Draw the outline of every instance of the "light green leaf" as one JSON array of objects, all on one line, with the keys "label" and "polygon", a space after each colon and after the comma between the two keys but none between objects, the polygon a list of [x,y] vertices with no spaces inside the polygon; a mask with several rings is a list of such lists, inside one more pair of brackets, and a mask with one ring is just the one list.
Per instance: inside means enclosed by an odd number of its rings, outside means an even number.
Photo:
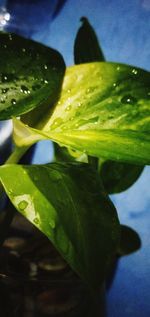
[{"label": "light green leaf", "polygon": [[[69,67],[64,78],[63,89],[59,100],[51,116],[46,116],[42,130],[30,129],[17,122],[14,135],[16,143],[20,146],[34,143],[36,139],[48,138],[64,146],[72,148],[79,151],[85,152],[89,155],[108,159],[145,165],[150,163],[150,81],[150,73],[143,70],[120,64],[101,62],[97,62]],[[18,134],[22,135],[22,139],[18,139]]]},{"label": "light green leaf", "polygon": [[18,116],[31,110],[41,105],[43,113],[46,107],[56,102],[59,93],[65,69],[64,61],[60,54],[56,51],[33,41],[25,39],[17,35],[5,33],[0,33],[0,41],[1,45],[0,50],[0,87],[1,91],[0,106],[0,120],[11,118],[13,116]]},{"label": "light green leaf", "polygon": [[90,168],[88,164],[74,163],[63,164],[53,163],[51,164],[38,166],[6,165],[0,168],[0,179],[11,201],[18,210],[23,215],[46,235],[53,243],[58,250],[78,274],[93,288],[98,288],[105,275],[112,258],[116,251],[119,241],[120,226],[118,220],[116,211],[112,203],[103,191],[96,172]]}]

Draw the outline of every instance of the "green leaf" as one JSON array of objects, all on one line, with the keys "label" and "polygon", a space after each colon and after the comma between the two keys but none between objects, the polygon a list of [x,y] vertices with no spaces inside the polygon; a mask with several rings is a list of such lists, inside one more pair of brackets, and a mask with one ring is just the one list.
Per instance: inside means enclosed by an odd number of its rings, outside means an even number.
[{"label": "green leaf", "polygon": [[137,232],[131,228],[127,226],[123,225],[121,225],[121,236],[120,243],[119,247],[117,251],[117,254],[121,256],[129,254],[134,252],[141,248],[141,240]]},{"label": "green leaf", "polygon": [[104,61],[104,56],[99,44],[96,34],[94,30],[88,21],[88,19],[84,17],[81,18],[82,25],[79,29],[75,39],[74,48],[74,56],[75,64],[87,63],[89,62],[100,61]]},{"label": "green leaf", "polygon": [[50,239],[58,250],[68,262],[75,271],[93,288],[98,288],[105,275],[112,257],[115,253],[118,245],[120,229],[116,211],[112,203],[103,191],[97,175],[94,170],[90,168],[88,164],[78,163],[74,163],[63,164],[53,163],[51,164],[38,166],[6,165],[0,168],[0,179],[11,201],[21,214],[22,214],[38,228]]},{"label": "green leaf", "polygon": [[64,61],[60,54],[56,51],[31,40],[28,40],[14,34],[0,33],[0,41],[1,45],[0,52],[0,86],[1,90],[0,109],[0,120],[11,118],[13,116],[18,116],[31,110],[38,106],[42,106],[42,108],[54,103],[57,100],[61,85],[65,69]]},{"label": "green leaf", "polygon": [[100,175],[102,179],[106,192],[109,194],[119,193],[126,190],[134,184],[141,174],[144,168],[145,167],[131,164],[117,162],[111,161],[104,161],[101,166],[100,169]]},{"label": "green leaf", "polygon": [[[113,193],[117,193],[125,190],[133,184],[137,180],[144,168],[144,167],[128,164],[117,162],[109,161],[105,161],[101,167],[101,176],[106,190],[109,194]],[[74,53],[75,63],[78,64],[87,62],[100,61],[104,61],[105,59],[102,51],[99,45],[98,40],[96,34],[94,30],[88,21],[86,17],[81,18],[82,23],[83,23],[78,32],[75,41],[74,49]],[[91,164],[97,166],[98,164],[98,158],[94,158],[89,155],[89,161],[91,161]],[[68,151],[61,147],[59,151]]]},{"label": "green leaf", "polygon": [[[17,121],[14,131],[15,142],[20,146],[31,144],[40,139],[48,138],[64,146],[72,148],[79,151],[86,152],[86,154],[107,159],[121,161],[143,165],[150,164],[150,89],[150,73],[140,69],[121,64],[97,62],[69,67],[66,72],[63,85],[61,96],[51,116],[45,116],[45,124],[41,130],[30,129]],[[23,137],[20,140],[19,136]]]}]

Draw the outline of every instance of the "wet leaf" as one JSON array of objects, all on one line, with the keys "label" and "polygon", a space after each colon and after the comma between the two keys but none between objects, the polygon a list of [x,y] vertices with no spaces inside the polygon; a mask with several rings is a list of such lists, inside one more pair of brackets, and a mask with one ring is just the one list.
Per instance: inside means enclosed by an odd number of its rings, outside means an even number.
[{"label": "wet leaf", "polygon": [[143,166],[136,165],[111,161],[105,161],[102,165],[100,169],[100,175],[102,179],[106,192],[109,194],[119,193],[126,190],[134,184],[137,180],[141,174],[144,168]]},{"label": "wet leaf", "polygon": [[49,238],[65,259],[78,274],[93,288],[98,288],[105,277],[106,272],[116,251],[119,240],[120,226],[115,208],[101,187],[98,176],[94,170],[90,168],[88,164],[78,163],[71,163],[65,164],[52,163],[52,164],[37,166],[7,165],[0,168],[0,179],[11,201],[21,214],[22,214]]},{"label": "wet leaf", "polygon": [[0,33],[0,88],[1,92],[0,103],[0,120],[11,118],[13,116],[18,116],[31,110],[39,106],[45,107],[51,105],[57,100],[61,85],[65,69],[64,61],[60,54],[56,51],[31,40],[28,40],[16,35],[8,33]]},{"label": "wet leaf", "polygon": [[[62,145],[85,153],[92,156],[103,157],[106,159],[126,162],[144,165],[150,163],[150,100],[150,73],[140,69],[121,64],[97,62],[69,67],[64,78],[63,86],[61,95],[51,116],[46,115],[44,125],[41,130],[30,129],[17,121],[15,125],[14,134],[16,143],[20,146],[31,144],[40,139],[48,138]],[[20,140],[19,136],[23,137]]]}]

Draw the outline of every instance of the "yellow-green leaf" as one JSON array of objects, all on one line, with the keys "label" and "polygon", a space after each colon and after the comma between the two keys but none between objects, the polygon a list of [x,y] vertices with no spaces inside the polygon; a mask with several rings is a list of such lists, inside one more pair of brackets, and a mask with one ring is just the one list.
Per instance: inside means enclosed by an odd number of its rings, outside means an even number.
[{"label": "yellow-green leaf", "polygon": [[[31,144],[37,139],[48,138],[64,146],[87,153],[89,155],[113,160],[122,161],[143,165],[150,164],[150,73],[143,70],[125,65],[105,62],[97,62],[95,63],[83,64],[71,67],[67,69],[60,98],[55,107],[51,116],[46,115],[44,124],[41,130],[24,128],[22,123],[18,123],[15,127],[15,137],[16,143],[20,146]],[[22,139],[18,139],[18,131],[22,135]]]}]

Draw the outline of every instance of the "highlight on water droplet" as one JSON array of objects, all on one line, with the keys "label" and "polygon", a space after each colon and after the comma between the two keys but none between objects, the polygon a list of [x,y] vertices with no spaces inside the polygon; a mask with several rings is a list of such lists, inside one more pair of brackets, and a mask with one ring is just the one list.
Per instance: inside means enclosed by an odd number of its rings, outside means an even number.
[{"label": "highlight on water droplet", "polygon": [[136,69],[132,69],[132,74],[137,75],[138,74],[138,70]]},{"label": "highlight on water droplet", "polygon": [[24,85],[21,85],[20,91],[25,94],[30,94],[30,90]]},{"label": "highlight on water droplet", "polygon": [[5,100],[2,96],[0,100],[3,105],[5,102]]},{"label": "highlight on water droplet", "polygon": [[70,111],[72,107],[71,105],[68,105],[65,110],[66,111]]},{"label": "highlight on water droplet", "polygon": [[3,90],[2,88],[2,93],[5,94],[9,91],[9,88],[4,88]]},{"label": "highlight on water droplet", "polygon": [[12,105],[16,105],[16,99],[11,99],[11,103]]},{"label": "highlight on water droplet", "polygon": [[25,210],[27,208],[28,204],[28,202],[24,200],[23,199],[20,203],[19,201],[18,207],[21,211]]},{"label": "highlight on water droplet", "polygon": [[137,101],[138,100],[134,97],[130,95],[124,95],[126,96],[122,97],[121,102],[125,104],[135,104]]}]

